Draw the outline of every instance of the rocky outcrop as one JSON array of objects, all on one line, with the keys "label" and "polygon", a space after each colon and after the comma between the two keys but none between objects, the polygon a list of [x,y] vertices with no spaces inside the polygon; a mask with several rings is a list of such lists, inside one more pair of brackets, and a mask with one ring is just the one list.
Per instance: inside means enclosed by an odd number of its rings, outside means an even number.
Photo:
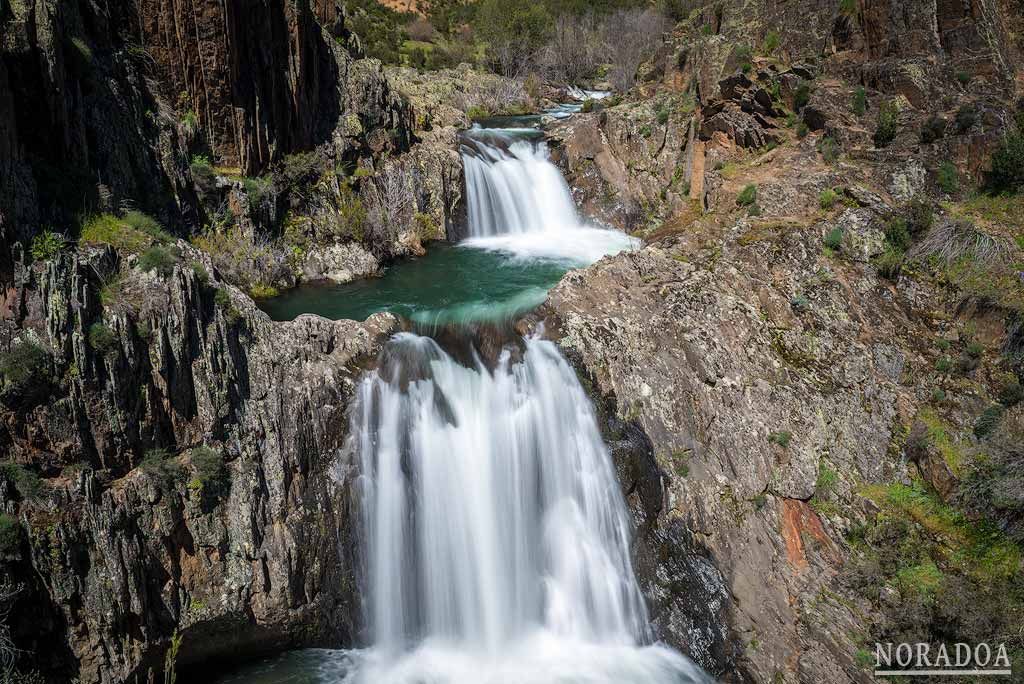
[{"label": "rocky outcrop", "polygon": [[[288,647],[356,641],[359,616],[353,510],[347,491],[352,475],[345,452],[348,403],[363,360],[372,358],[397,321],[383,314],[361,324],[304,316],[291,323],[273,324],[243,295],[216,278],[207,257],[181,243],[185,259],[163,280],[101,251],[87,258],[65,256],[26,275],[39,281],[38,293],[27,297],[28,315],[18,335],[21,343],[33,338],[52,351],[53,396],[44,404],[3,410],[3,448],[16,462],[34,462],[48,477],[43,494],[31,501],[8,490],[0,496],[2,509],[23,518],[27,538],[6,570],[29,588],[14,612],[14,631],[22,647],[49,654],[48,640],[60,648],[45,666],[69,679],[108,683],[144,679],[149,668],[159,672],[173,633],[182,638],[178,670],[208,658],[235,658]],[[198,469],[196,448],[210,448],[224,461],[224,481],[219,488]],[[120,306],[100,305],[101,278],[123,289]],[[99,324],[113,335],[101,348],[94,329]],[[53,631],[46,632],[38,615],[47,614]]]}]

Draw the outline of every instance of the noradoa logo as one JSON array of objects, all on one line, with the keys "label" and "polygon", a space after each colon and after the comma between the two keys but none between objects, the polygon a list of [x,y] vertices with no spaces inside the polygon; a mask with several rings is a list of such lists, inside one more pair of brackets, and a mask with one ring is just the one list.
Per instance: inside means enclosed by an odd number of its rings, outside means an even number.
[{"label": "noradoa logo", "polygon": [[984,642],[972,646],[966,643],[956,643],[951,646],[940,644],[936,647],[926,643],[876,643],[875,658],[875,676],[1008,676],[1012,674],[1011,664],[1005,645],[1001,643],[994,647]]}]

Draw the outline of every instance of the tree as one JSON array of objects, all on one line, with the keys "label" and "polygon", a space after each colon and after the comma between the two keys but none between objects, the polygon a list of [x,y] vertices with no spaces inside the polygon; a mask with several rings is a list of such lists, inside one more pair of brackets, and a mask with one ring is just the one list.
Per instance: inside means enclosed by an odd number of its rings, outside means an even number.
[{"label": "tree", "polygon": [[663,35],[669,27],[668,22],[663,15],[652,9],[617,10],[606,22],[605,35],[605,45],[612,68],[609,74],[609,78],[614,88],[621,92],[629,90],[635,83],[637,70],[644,60],[652,54],[663,40]]},{"label": "tree", "polygon": [[476,13],[476,31],[488,45],[488,57],[494,67],[507,77],[514,77],[523,73],[537,52],[546,42],[551,21],[550,15],[543,4],[518,0],[483,0]]}]

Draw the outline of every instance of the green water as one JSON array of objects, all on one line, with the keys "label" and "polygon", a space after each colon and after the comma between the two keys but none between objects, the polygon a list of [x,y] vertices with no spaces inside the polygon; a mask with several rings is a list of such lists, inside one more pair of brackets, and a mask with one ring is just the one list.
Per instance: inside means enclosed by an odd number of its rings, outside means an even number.
[{"label": "green water", "polygon": [[302,313],[313,313],[332,319],[364,320],[374,313],[388,311],[424,325],[441,325],[474,321],[497,321],[509,319],[542,303],[548,290],[576,263],[561,259],[513,257],[504,253],[462,246],[435,243],[430,246],[428,255],[393,264],[381,278],[364,279],[344,284],[311,284],[303,285],[275,298],[261,302],[260,307],[275,320],[291,320]]}]

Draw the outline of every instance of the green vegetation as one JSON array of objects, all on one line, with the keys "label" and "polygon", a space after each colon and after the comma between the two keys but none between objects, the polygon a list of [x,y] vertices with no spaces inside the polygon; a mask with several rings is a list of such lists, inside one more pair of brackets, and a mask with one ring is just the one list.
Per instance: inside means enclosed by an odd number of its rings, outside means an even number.
[{"label": "green vegetation", "polygon": [[809,103],[811,92],[811,88],[809,83],[805,81],[801,81],[796,90],[794,96],[794,102],[793,107],[795,111],[798,111]]},{"label": "green vegetation", "polygon": [[46,487],[38,475],[24,466],[11,461],[0,462],[0,474],[7,481],[14,486],[20,496],[24,501],[33,502],[42,499],[46,491]]},{"label": "green vegetation", "polygon": [[885,147],[895,139],[897,131],[898,107],[894,101],[886,101],[880,106],[876,130],[873,137],[873,141],[877,147]]},{"label": "green vegetation", "polygon": [[853,96],[851,106],[851,110],[858,116],[862,116],[866,113],[867,105],[866,89],[862,87],[858,87]]},{"label": "green vegetation", "polygon": [[903,217],[898,216],[890,219],[886,224],[884,231],[885,239],[888,245],[902,252],[906,250],[911,244],[911,238],[907,222]]},{"label": "green vegetation", "polygon": [[957,71],[955,75],[957,80],[961,85],[965,86],[969,84],[971,80],[971,76],[968,72],[961,70],[962,71]]},{"label": "green vegetation", "polygon": [[148,248],[139,256],[138,264],[141,269],[146,272],[155,272],[163,277],[169,276],[172,272],[180,259],[180,251],[177,247],[158,244]]},{"label": "green vegetation", "polygon": [[5,513],[0,513],[0,555],[5,556],[10,556],[14,555],[19,551],[23,537],[21,523],[14,517]]},{"label": "green vegetation", "polygon": [[1000,404],[993,404],[984,410],[975,423],[973,430],[976,437],[981,438],[989,436],[995,429],[1002,419],[1006,409]]},{"label": "green vegetation", "polygon": [[940,188],[944,193],[951,194],[955,194],[959,188],[959,175],[957,169],[951,162],[945,161],[940,166],[937,172],[937,182]]},{"label": "green vegetation", "polygon": [[46,261],[51,259],[57,255],[63,247],[65,242],[63,236],[48,229],[46,229],[35,236],[32,241],[30,251],[33,259],[39,261]]},{"label": "green vegetation", "polygon": [[[819,195],[819,205],[824,210],[830,210],[838,200],[838,194],[832,189],[824,189]],[[842,234],[840,229],[840,240]],[[828,241],[826,237],[826,245]]]},{"label": "green vegetation", "polygon": [[915,236],[919,236],[928,232],[934,223],[934,208],[928,200],[920,197],[915,197],[906,206],[904,212],[907,227],[911,235]]},{"label": "green vegetation", "polygon": [[99,354],[104,355],[114,350],[117,343],[117,337],[114,333],[108,326],[101,322],[98,322],[91,325],[88,330],[88,336],[89,345]]},{"label": "green vegetation", "polygon": [[165,492],[173,490],[181,474],[180,468],[174,457],[165,449],[160,448],[147,450],[139,466],[144,474],[150,479],[157,488]]},{"label": "green vegetation", "polygon": [[218,500],[227,494],[230,487],[230,474],[225,464],[223,454],[219,451],[206,446],[202,446],[190,450],[190,463],[194,474],[188,485],[190,490],[198,492],[200,496],[209,501],[214,501]]},{"label": "green vegetation", "polygon": [[781,38],[777,30],[772,30],[767,33],[764,41],[763,50],[764,54],[769,55],[773,54],[777,50],[781,43]]},{"label": "green vegetation", "polygon": [[[1024,133],[1019,122],[1018,127],[1006,136],[1003,141],[993,154],[991,162],[991,170],[988,176],[988,182],[990,189],[994,192],[1017,193],[1024,191]],[[1018,119],[1024,118],[1018,115]]]},{"label": "green vegetation", "polygon": [[101,214],[88,217],[82,225],[80,236],[82,242],[93,244],[108,244],[122,252],[131,253],[138,253],[155,244],[171,242],[171,238],[154,219],[140,212],[133,211],[120,218],[112,214]]},{"label": "green vegetation", "polygon": [[736,198],[736,204],[740,206],[749,206],[755,204],[757,197],[757,185],[753,184],[749,184],[743,188]]},{"label": "green vegetation", "polygon": [[974,126],[978,119],[978,115],[977,110],[973,104],[964,104],[958,110],[955,119],[955,124],[957,132],[961,134],[966,133]]},{"label": "green vegetation", "polygon": [[18,403],[22,400],[30,398],[46,390],[51,382],[50,355],[43,347],[31,340],[25,339],[14,343],[8,351],[0,353],[0,396],[6,404]]},{"label": "green vegetation", "polygon": [[893,281],[897,280],[902,270],[904,258],[903,253],[888,245],[884,252],[874,259],[874,264],[879,275],[885,278]]},{"label": "green vegetation", "polygon": [[936,370],[941,373],[946,373],[953,369],[953,363],[951,359],[947,356],[943,356],[937,359],[935,366]]},{"label": "green vegetation", "polygon": [[783,448],[787,448],[791,441],[792,436],[791,432],[787,430],[776,431],[769,434],[768,438],[769,442],[776,444]]},{"label": "green vegetation", "polygon": [[799,121],[796,126],[796,134],[799,139],[803,139],[808,135],[810,130],[808,125],[803,121]]},{"label": "green vegetation", "polygon": [[[1021,549],[990,523],[973,521],[918,483],[867,486],[862,493],[882,510],[864,525],[851,530],[849,540],[856,550],[844,580],[886,614],[884,629],[872,638],[896,641],[895,634],[913,640],[926,636],[936,642],[967,641],[973,643],[999,640],[999,635],[1009,634],[1024,621],[1024,584],[1021,580]],[[900,601],[887,603],[882,598],[887,587],[899,590]]]},{"label": "green vegetation", "polygon": [[828,232],[823,240],[825,247],[831,250],[837,250],[841,247],[843,236],[843,232],[842,228],[837,226]]},{"label": "green vegetation", "polygon": [[396,64],[400,62],[400,49],[407,36],[403,27],[413,16],[397,12],[373,0],[345,0],[346,26],[357,34],[367,56],[378,59],[387,64]]},{"label": "green vegetation", "polygon": [[822,155],[825,162],[831,164],[838,160],[841,153],[841,149],[838,142],[832,136],[824,136],[818,145],[818,150]]},{"label": "green vegetation", "polygon": [[948,125],[946,119],[937,114],[932,114],[923,125],[920,134],[921,143],[930,144],[944,137]]}]

